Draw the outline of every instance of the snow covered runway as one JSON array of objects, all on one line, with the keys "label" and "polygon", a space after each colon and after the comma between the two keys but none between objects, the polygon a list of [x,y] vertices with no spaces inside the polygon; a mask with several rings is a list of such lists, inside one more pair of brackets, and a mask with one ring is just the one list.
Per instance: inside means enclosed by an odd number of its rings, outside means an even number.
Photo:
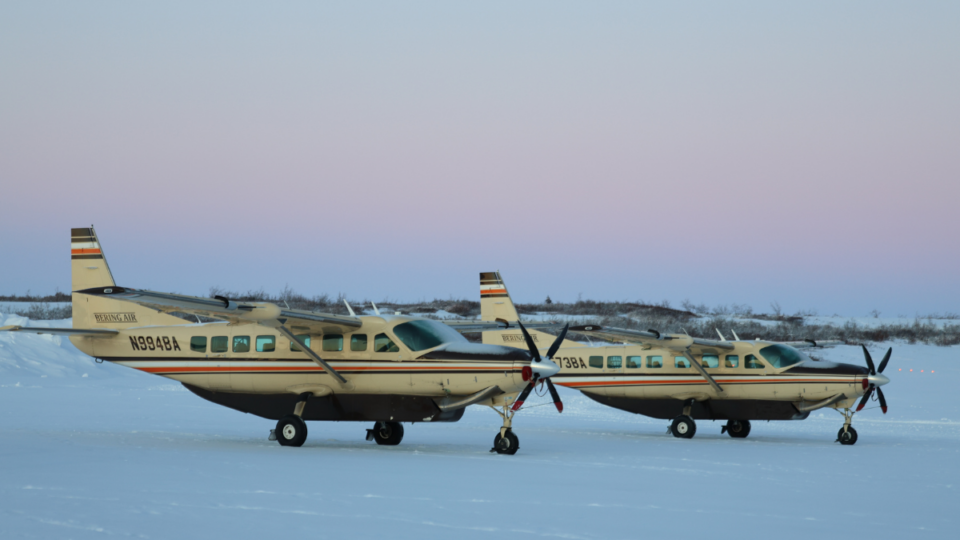
[{"label": "snow covered runway", "polygon": [[[681,440],[665,434],[668,423],[605,408],[573,391],[561,389],[567,409],[559,416],[551,406],[531,407],[514,421],[522,449],[514,457],[488,453],[500,419],[491,411],[472,406],[459,424],[408,424],[402,445],[386,448],[364,440],[366,424],[313,422],[304,448],[287,448],[266,440],[272,422],[207,403],[168,380],[86,360],[64,339],[9,334],[0,338],[0,532],[2,538],[199,537],[421,538],[454,537],[664,538],[694,536],[807,538],[818,535],[887,538],[955,538],[960,481],[960,406],[953,397],[960,375],[957,348],[895,344],[886,392],[891,408],[886,417],[875,408],[854,417],[860,440],[853,448],[833,443],[843,418],[831,410],[817,411],[807,421],[756,423],[748,440],[736,440],[720,433],[721,423],[701,422],[694,440]],[[836,347],[821,355],[831,360],[863,362],[856,347]]]}]

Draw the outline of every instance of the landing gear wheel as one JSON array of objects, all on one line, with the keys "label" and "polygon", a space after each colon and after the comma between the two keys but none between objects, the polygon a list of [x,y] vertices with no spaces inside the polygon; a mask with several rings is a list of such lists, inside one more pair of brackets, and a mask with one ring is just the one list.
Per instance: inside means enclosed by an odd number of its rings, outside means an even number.
[{"label": "landing gear wheel", "polygon": [[693,438],[696,431],[696,425],[694,421],[691,417],[682,414],[674,419],[671,425],[671,431],[674,436],[678,438]]},{"label": "landing gear wheel", "polygon": [[856,443],[858,439],[857,431],[851,426],[846,428],[846,432],[842,427],[839,431],[837,440],[843,445],[852,445]]},{"label": "landing gear wheel", "polygon": [[733,438],[746,438],[749,434],[752,426],[748,420],[728,420],[725,431]]},{"label": "landing gear wheel", "polygon": [[281,418],[278,422],[275,431],[276,438],[280,445],[285,446],[293,446],[298,447],[303,445],[307,438],[307,427],[305,422],[299,417],[295,415],[288,415]]},{"label": "landing gear wheel", "polygon": [[397,422],[376,422],[374,427],[370,432],[373,438],[378,445],[399,445],[404,435],[404,429],[401,423]]},{"label": "landing gear wheel", "polygon": [[499,454],[514,455],[519,449],[519,441],[517,436],[511,430],[507,430],[505,436],[503,437],[498,433],[494,440],[493,450]]}]

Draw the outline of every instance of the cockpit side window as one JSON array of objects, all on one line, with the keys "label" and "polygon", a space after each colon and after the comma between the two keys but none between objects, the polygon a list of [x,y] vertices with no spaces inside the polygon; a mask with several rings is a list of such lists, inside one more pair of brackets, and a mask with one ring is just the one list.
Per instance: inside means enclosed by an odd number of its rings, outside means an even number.
[{"label": "cockpit side window", "polygon": [[784,368],[801,362],[806,359],[804,355],[795,349],[784,345],[776,344],[762,348],[758,353],[775,368]]},{"label": "cockpit side window", "polygon": [[419,351],[436,347],[447,342],[466,342],[467,340],[458,332],[445,324],[429,320],[415,320],[400,324],[393,328],[393,334],[412,351]]},{"label": "cockpit side window", "polygon": [[725,355],[725,367],[730,368],[737,368],[739,365],[739,355]]},{"label": "cockpit side window", "polygon": [[376,334],[374,341],[374,352],[382,353],[399,352],[399,347],[384,333]]},{"label": "cockpit side window", "polygon": [[745,369],[763,369],[764,367],[763,363],[759,360],[752,354],[745,355]]}]

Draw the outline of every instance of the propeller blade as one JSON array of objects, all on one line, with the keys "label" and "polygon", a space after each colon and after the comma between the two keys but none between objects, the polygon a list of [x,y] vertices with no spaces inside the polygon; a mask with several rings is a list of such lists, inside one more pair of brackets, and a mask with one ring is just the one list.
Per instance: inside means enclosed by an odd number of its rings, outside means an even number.
[{"label": "propeller blade", "polygon": [[871,396],[874,389],[872,385],[864,395],[857,407],[856,412],[862,410]]},{"label": "propeller blade", "polygon": [[545,379],[549,391],[555,405],[559,413],[562,413],[563,409],[563,404],[557,391],[554,385],[551,380],[549,378]]},{"label": "propeller blade", "polygon": [[517,320],[518,325],[520,328],[524,337],[529,350],[533,357],[534,361],[540,362],[541,358],[538,350],[532,338],[528,332],[522,324]]},{"label": "propeller blade", "polygon": [[546,357],[551,359],[560,347],[567,333],[569,326],[568,322],[550,347],[547,352]]},{"label": "propeller blade", "polygon": [[864,351],[865,358],[869,371],[871,375],[876,375],[876,370],[872,358],[865,345],[862,345],[863,353]]},{"label": "propeller blade", "polygon": [[521,407],[528,396],[533,389],[536,381],[534,380],[526,386],[512,406],[512,411],[517,411]]},{"label": "propeller blade", "polygon": [[885,414],[887,413],[887,404],[881,389],[879,387],[876,389],[878,396],[882,412]]},{"label": "propeller blade", "polygon": [[883,372],[891,356],[892,351],[892,347],[890,348],[889,348],[878,367],[878,372],[881,373]]}]

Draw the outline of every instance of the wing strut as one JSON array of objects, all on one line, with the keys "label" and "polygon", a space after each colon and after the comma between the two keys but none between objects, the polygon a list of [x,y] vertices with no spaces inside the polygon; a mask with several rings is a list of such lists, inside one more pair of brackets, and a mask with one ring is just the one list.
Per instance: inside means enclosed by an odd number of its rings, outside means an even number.
[{"label": "wing strut", "polygon": [[278,331],[291,340],[299,344],[299,348],[304,352],[316,363],[321,366],[324,370],[338,381],[342,387],[349,389],[352,388],[352,384],[350,383],[341,375],[314,352],[302,339],[295,335],[287,328],[281,324],[276,327]]},{"label": "wing strut", "polygon": [[681,352],[688,360],[694,368],[698,370],[700,373],[715,390],[719,392],[723,392],[723,390],[720,386],[704,368],[700,363],[695,360],[688,348]]}]

